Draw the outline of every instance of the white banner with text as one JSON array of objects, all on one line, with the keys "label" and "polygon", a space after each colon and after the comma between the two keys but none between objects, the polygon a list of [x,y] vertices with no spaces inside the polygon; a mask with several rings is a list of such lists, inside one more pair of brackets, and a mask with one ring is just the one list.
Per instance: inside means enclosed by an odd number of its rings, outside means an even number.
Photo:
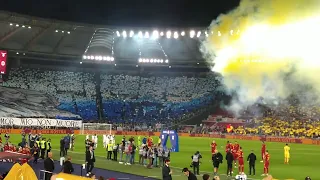
[{"label": "white banner with text", "polygon": [[80,120],[63,120],[57,119],[37,118],[16,118],[4,117],[0,117],[0,126],[30,126],[49,127],[60,127],[77,128],[81,128],[82,126],[82,121]]}]

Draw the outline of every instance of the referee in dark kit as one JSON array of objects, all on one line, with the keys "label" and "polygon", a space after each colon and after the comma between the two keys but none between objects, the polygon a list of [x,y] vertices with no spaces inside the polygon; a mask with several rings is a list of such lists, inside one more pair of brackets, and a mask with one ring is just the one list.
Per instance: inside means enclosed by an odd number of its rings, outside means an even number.
[{"label": "referee in dark kit", "polygon": [[255,175],[255,163],[257,159],[255,153],[254,155],[253,149],[250,154],[248,156],[247,160],[249,163],[249,175]]}]

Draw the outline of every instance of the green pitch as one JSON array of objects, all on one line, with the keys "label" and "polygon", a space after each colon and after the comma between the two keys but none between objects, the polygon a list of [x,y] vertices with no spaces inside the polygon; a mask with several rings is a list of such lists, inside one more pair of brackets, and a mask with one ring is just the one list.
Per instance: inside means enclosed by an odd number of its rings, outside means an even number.
[{"label": "green pitch", "polygon": [[[307,176],[311,176],[312,179],[320,179],[319,167],[320,153],[319,146],[296,144],[290,144],[291,150],[291,157],[289,166],[283,163],[283,149],[284,143],[274,143],[268,142],[267,145],[270,155],[270,174],[276,179],[287,180],[291,179],[298,180],[304,179]],[[201,138],[179,137],[180,148],[180,152],[176,153],[171,153],[171,165],[174,169],[174,173],[173,180],[184,180],[186,179],[181,172],[182,168],[187,167],[189,168],[191,161],[191,155],[195,153],[198,149],[203,156],[202,163],[200,167],[201,174],[207,173],[212,174],[213,170],[211,161],[211,149],[210,144],[213,139],[211,138]],[[97,159],[95,166],[100,168],[128,173],[161,179],[161,169],[159,168],[148,169],[142,166],[138,165],[125,166],[111,161],[106,161],[106,150],[102,146],[102,136],[99,136],[98,147],[95,154]],[[67,154],[72,156],[73,163],[82,164],[84,163],[84,150],[85,152],[84,142],[85,136],[79,135],[76,137],[75,148],[73,152]],[[252,151],[253,149],[259,161],[261,158],[260,150],[261,148],[261,142],[255,141],[244,141],[240,140],[238,141],[243,148],[245,157]],[[58,160],[59,158],[59,141],[62,135],[44,135],[44,137],[51,138],[53,148],[54,158]],[[263,172],[263,164],[257,161],[256,166],[256,176],[248,176],[252,179],[262,179],[261,175]],[[218,145],[218,150],[225,156],[225,149],[226,139],[215,139]],[[226,163],[224,162],[220,167],[219,171],[221,179],[227,179],[226,175]],[[11,135],[10,141],[15,144],[18,144],[21,140],[21,135]],[[121,141],[122,136],[117,136],[116,139],[117,143]],[[248,175],[248,165],[245,163],[245,171]],[[157,142],[158,137],[154,137],[154,141]],[[237,169],[233,172],[238,173]],[[136,161],[138,157],[136,154]]]}]

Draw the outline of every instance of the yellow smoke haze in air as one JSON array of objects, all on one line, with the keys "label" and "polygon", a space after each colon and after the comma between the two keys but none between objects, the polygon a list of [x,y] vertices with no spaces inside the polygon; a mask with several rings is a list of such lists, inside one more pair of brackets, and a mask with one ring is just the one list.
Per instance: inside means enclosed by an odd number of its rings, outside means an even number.
[{"label": "yellow smoke haze in air", "polygon": [[290,94],[291,90],[295,88],[295,84],[291,84],[290,87],[283,85],[283,73],[289,72],[291,67],[295,67],[295,73],[292,75],[299,80],[313,84],[315,88],[320,92],[320,79],[318,75],[320,68],[320,0],[242,0],[237,8],[226,14],[220,15],[217,20],[213,21],[209,28],[211,35],[203,42],[201,50],[204,54],[211,55],[206,59],[211,63],[215,63],[211,70],[221,73],[224,77],[225,85],[230,89],[236,89],[241,86],[238,92],[239,95],[243,96],[242,101],[246,103],[260,97],[276,96],[285,97]]}]

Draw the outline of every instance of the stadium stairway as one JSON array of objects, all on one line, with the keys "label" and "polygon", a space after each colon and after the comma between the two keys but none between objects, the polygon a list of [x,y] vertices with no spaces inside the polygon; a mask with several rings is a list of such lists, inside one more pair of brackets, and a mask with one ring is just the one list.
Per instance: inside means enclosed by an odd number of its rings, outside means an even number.
[{"label": "stadium stairway", "polygon": [[[125,179],[130,180],[139,180],[143,179],[148,180],[153,180],[156,178],[152,178],[140,176],[129,174],[118,172],[106,170],[106,169],[95,168],[94,167],[93,172],[97,177],[101,176],[105,178]],[[39,180],[41,180],[42,176],[42,174],[40,178],[40,170],[43,170],[44,165],[42,160],[41,159],[38,163],[38,164],[29,163],[35,172]],[[0,163],[0,173],[2,174],[8,172],[14,164],[12,163]],[[79,175],[80,177],[81,173],[81,165],[77,164],[73,164],[74,170],[76,171],[72,174]],[[55,169],[54,173],[59,173],[62,171],[62,167],[60,165],[58,161],[55,161]],[[82,175],[85,175],[85,171],[82,171]]]}]

